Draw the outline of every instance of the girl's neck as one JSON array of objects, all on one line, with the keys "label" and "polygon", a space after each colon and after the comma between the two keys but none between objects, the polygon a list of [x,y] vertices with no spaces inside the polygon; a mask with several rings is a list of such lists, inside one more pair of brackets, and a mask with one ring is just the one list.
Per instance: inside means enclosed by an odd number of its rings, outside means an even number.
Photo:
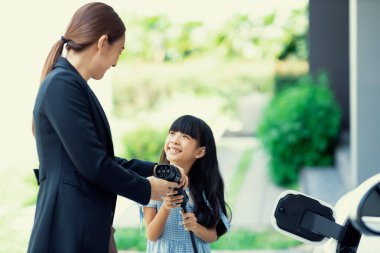
[{"label": "girl's neck", "polygon": [[184,170],[184,171],[187,176],[190,171],[192,166],[192,163],[191,165],[187,165],[173,162],[170,162],[170,164],[180,167]]}]

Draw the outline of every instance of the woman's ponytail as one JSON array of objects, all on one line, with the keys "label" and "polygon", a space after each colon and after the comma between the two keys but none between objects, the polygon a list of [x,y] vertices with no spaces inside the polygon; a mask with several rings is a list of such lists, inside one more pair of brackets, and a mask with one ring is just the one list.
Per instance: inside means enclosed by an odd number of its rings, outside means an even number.
[{"label": "woman's ponytail", "polygon": [[41,75],[40,81],[42,84],[42,82],[45,78],[49,72],[50,72],[60,56],[62,55],[63,48],[66,41],[63,37],[61,39],[54,44],[49,53],[45,61]]}]

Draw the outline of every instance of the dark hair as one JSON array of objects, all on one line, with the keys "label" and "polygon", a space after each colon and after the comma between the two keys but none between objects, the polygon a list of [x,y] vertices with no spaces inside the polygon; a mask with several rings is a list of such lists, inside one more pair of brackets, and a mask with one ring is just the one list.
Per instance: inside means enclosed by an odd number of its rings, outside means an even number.
[{"label": "dark hair", "polygon": [[[189,115],[184,115],[174,121],[169,130],[174,132],[178,131],[186,134],[197,140],[200,146],[206,148],[206,154],[195,161],[190,170],[188,175],[190,183],[190,190],[194,203],[194,212],[197,218],[198,223],[208,228],[216,227],[218,237],[224,234],[227,230],[222,221],[220,210],[227,216],[231,216],[231,211],[224,198],[224,183],[219,168],[217,157],[216,146],[212,130],[204,121],[196,117]],[[160,163],[168,163],[164,150],[161,155]],[[227,214],[227,207],[229,210],[229,214]],[[205,198],[206,198],[208,202],[207,204]]]},{"label": "dark hair", "polygon": [[96,42],[102,35],[108,35],[108,42],[111,44],[125,35],[125,25],[119,16],[112,7],[106,4],[98,2],[94,2],[83,5],[76,11],[71,20],[62,39],[60,39],[54,44],[49,53],[45,62],[41,75],[41,82],[52,69],[57,60],[62,54],[64,44],[67,43],[66,48],[68,50],[73,50],[79,52]]},{"label": "dark hair", "polygon": [[[106,4],[98,2],[92,2],[84,5],[77,10],[73,16],[67,28],[65,33],[52,47],[45,61],[40,79],[41,83],[52,69],[58,59],[62,54],[63,48],[66,42],[66,50],[72,50],[79,52],[96,42],[102,35],[108,35],[108,43],[111,44],[124,36],[126,29],[122,20],[112,7]],[[32,120],[32,132],[34,136],[34,120]]]}]

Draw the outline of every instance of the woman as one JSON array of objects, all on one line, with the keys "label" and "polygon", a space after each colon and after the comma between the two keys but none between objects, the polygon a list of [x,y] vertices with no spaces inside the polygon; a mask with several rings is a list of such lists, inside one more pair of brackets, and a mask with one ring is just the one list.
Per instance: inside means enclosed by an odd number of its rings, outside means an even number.
[{"label": "woman", "polygon": [[[125,26],[116,12],[108,5],[101,3],[90,3],[79,8],[72,18],[63,37],[54,44],[46,60],[41,77],[42,82],[36,98],[33,114],[33,126],[40,165],[39,172],[39,189],[34,222],[28,249],[29,253],[60,252],[80,253],[87,252],[108,252],[110,236],[117,194],[142,204],[147,204],[151,198],[158,199],[173,187],[178,187],[178,184],[158,179],[152,176],[155,164],[138,160],[126,160],[114,156],[113,146],[109,125],[101,105],[87,83],[90,78],[100,80],[109,68],[116,66],[120,54],[124,48],[125,36]],[[65,58],[61,57],[64,45],[68,51]],[[186,177],[182,177],[181,185],[186,183]]]}]

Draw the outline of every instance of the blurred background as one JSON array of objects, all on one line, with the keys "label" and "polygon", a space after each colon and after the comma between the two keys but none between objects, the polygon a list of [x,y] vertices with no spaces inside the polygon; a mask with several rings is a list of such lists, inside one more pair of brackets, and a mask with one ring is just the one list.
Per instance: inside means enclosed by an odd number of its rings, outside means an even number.
[{"label": "blurred background", "polygon": [[[244,0],[176,1],[172,0],[150,1],[144,0],[106,1],[120,14],[126,25],[126,48],[116,68],[110,70],[102,81],[90,81],[90,85],[102,103],[110,122],[116,154],[123,157],[158,161],[169,125],[180,115],[192,114],[205,120],[213,130],[217,143],[219,161],[225,183],[227,202],[232,206],[232,231],[212,245],[213,250],[276,250],[294,252],[311,252],[311,248],[273,230],[270,215],[277,196],[285,189],[299,190],[334,204],[341,196],[378,170],[376,138],[363,138],[362,132],[378,137],[373,125],[380,122],[378,117],[368,114],[368,109],[376,105],[379,88],[373,88],[376,81],[376,55],[371,55],[379,38],[371,32],[373,18],[380,7],[376,2],[366,1],[362,4],[346,0],[326,1],[308,0]],[[38,160],[31,131],[32,112],[42,66],[50,48],[61,36],[75,10],[88,1],[49,1],[37,0],[28,2],[8,1],[3,4],[0,17],[2,54],[0,104],[1,119],[0,132],[0,252],[25,252],[32,225],[38,188],[32,169],[38,167]],[[114,223],[119,251],[145,251],[144,223],[139,220],[137,204],[119,197]],[[359,63],[367,64],[368,54],[372,68],[364,70]],[[358,85],[366,92],[358,92]]]}]

